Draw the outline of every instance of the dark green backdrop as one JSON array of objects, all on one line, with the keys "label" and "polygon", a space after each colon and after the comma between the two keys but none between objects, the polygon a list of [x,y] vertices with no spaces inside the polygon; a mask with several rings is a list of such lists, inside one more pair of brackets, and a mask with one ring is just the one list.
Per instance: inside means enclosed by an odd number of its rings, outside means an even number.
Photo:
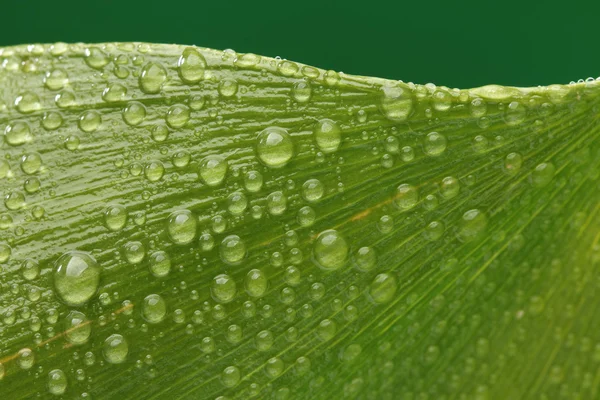
[{"label": "dark green backdrop", "polygon": [[364,75],[371,75],[421,83],[431,82],[452,87],[469,87],[492,83],[526,86],[567,82],[600,74],[600,1],[563,1],[553,4],[552,0],[493,0],[339,1],[291,0],[283,1],[180,0],[142,1],[113,0],[45,1],[1,0],[0,45],[63,41],[69,42],[142,41],[188,44],[281,57],[329,69]]}]

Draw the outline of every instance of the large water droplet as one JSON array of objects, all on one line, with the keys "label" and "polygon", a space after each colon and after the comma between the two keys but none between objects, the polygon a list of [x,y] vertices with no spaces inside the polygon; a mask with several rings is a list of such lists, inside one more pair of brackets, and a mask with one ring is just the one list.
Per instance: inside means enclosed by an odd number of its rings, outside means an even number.
[{"label": "large water droplet", "polygon": [[85,62],[91,67],[97,69],[101,69],[108,64],[110,60],[104,51],[96,47],[93,47],[85,49]]},{"label": "large water droplet", "polygon": [[246,248],[245,244],[239,236],[235,235],[230,235],[225,237],[221,243],[220,251],[221,258],[225,263],[233,265],[237,264],[243,260],[246,254]]},{"label": "large water droplet", "polygon": [[247,273],[245,281],[245,286],[246,292],[249,296],[254,297],[262,297],[266,293],[268,286],[268,281],[266,276],[261,270],[257,269],[252,269]]},{"label": "large water droplet", "polygon": [[339,148],[341,141],[341,131],[337,123],[329,119],[322,119],[316,123],[314,130],[315,139],[316,143],[320,150],[326,153],[335,152]]},{"label": "large water droplet", "polygon": [[314,257],[318,265],[326,269],[335,270],[341,268],[346,262],[349,248],[345,239],[335,230],[327,230],[320,233],[317,238],[314,247]]},{"label": "large water droplet", "polygon": [[103,349],[103,353],[105,360],[109,363],[114,364],[118,364],[123,363],[126,359],[128,354],[129,348],[128,344],[126,340],[122,335],[118,334],[111,334],[104,342]]},{"label": "large water droplet", "polygon": [[396,193],[394,199],[394,203],[399,209],[404,210],[408,210],[414,207],[417,203],[419,199],[419,194],[417,188],[409,184],[402,184],[397,187]]},{"label": "large water droplet", "polygon": [[376,276],[370,286],[369,290],[369,294],[372,300],[377,303],[386,303],[392,300],[396,292],[397,288],[397,284],[396,279],[393,275],[386,273],[381,273]]},{"label": "large water droplet", "polygon": [[142,91],[148,94],[154,94],[160,92],[161,89],[167,78],[167,71],[161,64],[150,62],[144,66],[140,75],[139,80],[139,84]]},{"label": "large water droplet", "polygon": [[413,101],[412,96],[407,88],[403,88],[399,86],[384,86],[382,89],[382,94],[380,106],[383,113],[389,120],[401,122],[406,120],[412,112],[413,108]]},{"label": "large water droplet", "polygon": [[49,372],[48,377],[48,390],[50,394],[55,395],[60,395],[64,394],[67,388],[68,383],[67,378],[65,374],[62,370],[58,369],[54,369]]},{"label": "large water droplet", "polygon": [[457,236],[460,241],[465,242],[469,242],[474,240],[481,236],[485,230],[487,226],[487,218],[484,213],[477,209],[473,209],[464,213],[461,219],[461,222]]},{"label": "large water droplet", "polygon": [[167,310],[166,303],[160,295],[156,294],[150,294],[144,298],[142,306],[142,315],[145,320],[151,324],[155,324],[161,322],[165,318]]},{"label": "large water droplet", "polygon": [[439,133],[435,132],[430,132],[425,138],[423,144],[423,148],[425,153],[430,156],[438,156],[442,154],[446,150],[447,144],[447,140],[445,136]]},{"label": "large water droplet", "polygon": [[58,294],[65,303],[74,306],[79,306],[84,304],[96,293],[99,284],[101,271],[99,266],[95,259],[89,254],[79,251],[72,251],[62,255],[55,263],[54,270],[54,284]]},{"label": "large water droplet", "polygon": [[542,187],[548,185],[552,180],[555,174],[556,169],[552,163],[548,162],[544,162],[537,165],[534,169],[531,174],[531,181],[534,187]]},{"label": "large water droplet", "polygon": [[126,210],[124,206],[118,205],[112,205],[106,208],[104,213],[105,219],[105,223],[108,229],[115,231],[120,230],[125,227],[127,220],[128,215]]},{"label": "large water droplet", "polygon": [[220,274],[214,278],[210,288],[213,299],[221,303],[227,303],[231,301],[235,298],[236,292],[237,290],[235,281],[229,275],[225,274]]},{"label": "large water droplet", "polygon": [[172,241],[176,244],[184,245],[193,241],[196,235],[197,227],[197,219],[190,210],[179,210],[174,212],[169,216],[167,224],[167,230]]},{"label": "large water droplet", "polygon": [[284,166],[290,161],[294,154],[294,148],[292,140],[286,129],[278,127],[269,127],[259,133],[258,136],[257,150],[258,156],[262,163],[268,167],[277,168]]},{"label": "large water droplet", "polygon": [[199,173],[200,177],[205,184],[209,186],[217,186],[221,184],[225,178],[226,173],[228,168],[227,161],[220,156],[216,155],[212,155],[204,158],[201,162],[199,168]]},{"label": "large water droplet", "polygon": [[198,82],[204,77],[204,73],[207,66],[205,58],[196,48],[189,47],[184,50],[177,63],[180,77],[184,82],[192,84]]},{"label": "large water droplet", "polygon": [[32,140],[31,129],[28,123],[23,121],[16,121],[8,124],[6,127],[4,132],[6,141],[9,145],[15,146],[23,144],[28,142]]},{"label": "large water droplet", "polygon": [[376,265],[377,259],[376,255],[375,250],[370,247],[365,246],[360,248],[356,253],[354,258],[357,268],[364,271],[369,271],[373,269]]},{"label": "large water droplet", "polygon": [[164,277],[168,275],[170,271],[171,267],[171,261],[169,256],[166,252],[162,251],[155,251],[150,257],[149,268],[151,273],[156,277]]},{"label": "large water droplet", "polygon": [[87,342],[91,334],[92,324],[82,312],[77,311],[73,310],[67,316],[65,322],[65,336],[70,343],[77,345],[82,344]]}]

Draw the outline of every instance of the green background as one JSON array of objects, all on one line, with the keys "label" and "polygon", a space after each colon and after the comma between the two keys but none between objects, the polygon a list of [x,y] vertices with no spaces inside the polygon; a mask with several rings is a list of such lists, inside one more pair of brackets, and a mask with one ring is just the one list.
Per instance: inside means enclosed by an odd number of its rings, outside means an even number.
[{"label": "green background", "polygon": [[281,57],[324,68],[355,74],[377,76],[419,83],[431,82],[452,87],[470,87],[493,83],[523,86],[563,83],[600,74],[600,1],[566,1],[562,2],[522,0],[372,1],[233,1],[227,0],[209,1],[151,0],[140,2],[123,0],[39,1],[5,0],[1,2],[0,45],[64,41],[70,42],[140,41],[187,44]]}]

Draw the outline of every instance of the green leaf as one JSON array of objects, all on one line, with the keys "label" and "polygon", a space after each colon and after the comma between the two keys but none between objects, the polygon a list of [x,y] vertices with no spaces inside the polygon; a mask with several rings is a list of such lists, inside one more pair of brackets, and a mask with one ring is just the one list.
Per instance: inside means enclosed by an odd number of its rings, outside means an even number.
[{"label": "green leaf", "polygon": [[192,47],[130,43],[91,45],[58,43],[0,49],[0,128],[3,134],[0,182],[4,198],[0,218],[0,392],[4,398],[182,399],[521,399],[592,399],[600,397],[600,212],[599,84],[594,79],[569,85],[529,88],[491,86],[464,90],[353,76],[278,59]]}]

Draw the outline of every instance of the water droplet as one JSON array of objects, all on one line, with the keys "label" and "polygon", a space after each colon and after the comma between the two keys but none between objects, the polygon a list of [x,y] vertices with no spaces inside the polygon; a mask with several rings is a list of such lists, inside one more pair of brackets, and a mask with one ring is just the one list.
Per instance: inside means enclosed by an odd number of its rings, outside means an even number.
[{"label": "water droplet", "polygon": [[6,141],[9,145],[15,146],[23,144],[28,142],[32,140],[31,131],[30,127],[28,123],[23,121],[16,121],[8,124],[6,127],[4,132]]},{"label": "water droplet", "polygon": [[297,216],[297,220],[300,225],[304,227],[306,227],[310,226],[315,222],[316,218],[316,212],[309,206],[304,206],[298,210]]},{"label": "water droplet", "polygon": [[24,348],[20,350],[19,350],[17,358],[17,363],[21,369],[26,370],[32,368],[35,363],[35,358],[34,354],[32,350],[28,348]]},{"label": "water droplet", "polygon": [[212,296],[215,301],[222,303],[227,303],[231,301],[235,298],[236,292],[237,290],[235,281],[227,274],[220,274],[215,277],[212,282],[210,290]]},{"label": "water droplet", "polygon": [[219,83],[218,88],[219,94],[224,97],[230,97],[234,96],[237,92],[238,90],[238,86],[237,82],[233,79],[224,79]]},{"label": "water droplet", "polygon": [[393,275],[386,273],[381,273],[376,276],[370,286],[369,290],[369,294],[372,300],[377,303],[381,304],[386,303],[392,300],[396,292],[397,288],[397,283],[396,279]]},{"label": "water droplet", "polygon": [[231,265],[235,265],[242,261],[246,255],[246,247],[244,243],[239,236],[235,235],[230,235],[225,237],[221,243],[220,250],[221,259],[226,263]]},{"label": "water droplet", "polygon": [[221,374],[221,380],[224,386],[229,388],[234,387],[238,384],[241,378],[241,374],[239,369],[234,366],[227,366]]},{"label": "water droplet", "polygon": [[67,316],[65,322],[65,336],[68,341],[73,344],[78,345],[86,343],[90,337],[91,333],[92,324],[82,312],[73,310]]},{"label": "water droplet", "polygon": [[397,207],[402,210],[408,210],[414,207],[417,203],[419,199],[419,196],[417,188],[409,184],[402,184],[397,187],[396,194],[394,198],[394,202]]},{"label": "water droplet", "polygon": [[149,269],[153,276],[161,278],[166,276],[169,274],[171,267],[171,261],[169,256],[166,252],[162,251],[156,251],[150,256]]},{"label": "water droplet", "polygon": [[504,160],[504,168],[506,172],[510,175],[514,175],[518,173],[523,164],[523,160],[521,155],[513,152],[507,155]]},{"label": "water droplet", "polygon": [[41,106],[40,101],[38,95],[32,92],[26,92],[21,95],[17,96],[14,103],[18,111],[25,114],[40,110]]},{"label": "water droplet", "polygon": [[110,83],[104,90],[102,94],[102,98],[107,102],[116,102],[123,101],[127,92],[126,87],[118,83]]},{"label": "water droplet", "polygon": [[21,159],[21,168],[23,172],[29,175],[34,174],[39,171],[42,165],[42,161],[41,157],[39,153],[30,153],[22,156]]},{"label": "water droplet", "polygon": [[146,165],[144,169],[144,173],[146,178],[151,182],[155,182],[159,180],[163,177],[165,170],[164,166],[162,162],[157,160],[153,160]]},{"label": "water droplet", "polygon": [[129,263],[136,264],[140,263],[144,259],[145,255],[145,247],[141,242],[137,241],[132,241],[124,244],[124,253],[125,257]]},{"label": "water droplet", "polygon": [[66,149],[70,151],[74,151],[78,149],[80,145],[80,138],[76,135],[71,135],[66,138],[65,139],[64,144]]},{"label": "water droplet", "polygon": [[7,244],[0,243],[0,262],[3,263],[7,261],[10,257],[12,251],[10,246],[6,245]]},{"label": "water droplet", "polygon": [[443,179],[440,188],[440,193],[445,199],[449,199],[453,198],[459,194],[460,190],[460,183],[455,177],[449,176]]},{"label": "water droplet", "polygon": [[389,120],[400,122],[407,120],[413,109],[413,101],[412,96],[408,90],[408,89],[398,86],[384,86],[382,89],[382,94],[380,106],[383,113]]},{"label": "water droplet", "polygon": [[246,292],[249,296],[254,297],[262,297],[266,293],[268,286],[268,281],[266,276],[261,270],[257,269],[252,269],[247,273],[245,281],[245,286]]},{"label": "water droplet", "polygon": [[79,126],[82,131],[89,133],[96,131],[100,125],[102,121],[101,117],[99,113],[95,111],[88,111],[80,116],[79,121]]},{"label": "water droplet", "polygon": [[96,47],[93,47],[85,49],[85,61],[87,64],[89,66],[96,69],[101,69],[107,65],[110,61],[109,57],[108,57],[104,51]]},{"label": "water droplet", "polygon": [[104,213],[105,219],[105,223],[108,229],[115,231],[121,230],[126,224],[128,215],[126,210],[124,206],[118,205],[112,205],[106,208]]},{"label": "water droplet", "polygon": [[426,227],[423,234],[426,239],[430,241],[434,241],[439,240],[442,236],[445,230],[444,224],[439,221],[431,221]]},{"label": "water droplet", "polygon": [[67,85],[69,81],[67,73],[61,69],[54,69],[46,73],[44,80],[46,87],[51,90],[58,90],[62,89]]},{"label": "water droplet", "polygon": [[275,378],[281,375],[283,372],[285,368],[285,364],[284,363],[281,359],[277,357],[273,357],[273,358],[268,359],[265,366],[265,371],[267,375],[271,378]]},{"label": "water droplet", "polygon": [[65,374],[62,370],[58,369],[54,369],[49,372],[48,377],[48,390],[50,394],[55,395],[60,395],[64,394],[67,388],[67,378]]},{"label": "water droplet", "polygon": [[196,48],[188,47],[183,52],[179,59],[177,64],[180,77],[185,83],[192,84],[201,80],[204,76],[205,70],[208,66],[204,57]]},{"label": "water droplet", "polygon": [[477,209],[473,209],[464,213],[461,219],[461,222],[457,237],[460,241],[465,242],[469,242],[474,240],[481,236],[481,235],[485,230],[487,226],[487,218],[484,213]]},{"label": "water droplet", "polygon": [[513,126],[517,125],[521,123],[525,120],[526,116],[526,110],[524,105],[516,101],[512,101],[507,107],[505,112],[504,119],[507,125]]},{"label": "water droplet", "polygon": [[257,150],[258,156],[262,163],[268,167],[277,168],[284,166],[290,161],[294,154],[294,148],[292,140],[286,129],[278,127],[269,127],[259,133],[258,136]]},{"label": "water droplet", "polygon": [[267,204],[268,210],[270,214],[275,216],[283,214],[287,208],[287,197],[280,191],[270,193],[267,197]]},{"label": "water droplet", "polygon": [[167,229],[171,240],[176,244],[182,245],[191,243],[195,239],[197,228],[197,220],[190,210],[179,210],[172,213],[168,218]]},{"label": "water droplet", "polygon": [[471,114],[474,118],[478,118],[484,116],[487,112],[487,104],[483,99],[479,98],[476,98],[471,101],[470,106],[470,112]]},{"label": "water droplet", "polygon": [[141,89],[144,93],[151,94],[159,93],[163,85],[167,79],[167,71],[161,64],[150,62],[144,66],[141,72],[139,79],[139,84]]},{"label": "water droplet", "polygon": [[482,135],[478,135],[474,137],[472,144],[473,150],[477,153],[481,154],[487,151],[489,143],[488,139],[484,136]]},{"label": "water droplet", "polygon": [[326,153],[335,152],[339,148],[341,141],[341,131],[337,123],[329,119],[322,119],[316,123],[314,130],[315,141],[320,150]]},{"label": "water droplet", "polygon": [[56,260],[54,267],[54,284],[58,294],[67,305],[78,306],[85,304],[96,292],[99,284],[101,271],[99,266],[95,259],[89,254],[79,251],[72,251],[64,254]]},{"label": "water droplet", "polygon": [[146,108],[142,103],[138,102],[130,102],[124,109],[122,114],[124,120],[128,125],[135,126],[140,124],[145,119],[146,115]]},{"label": "water droplet", "polygon": [[376,255],[375,250],[370,247],[365,246],[360,248],[356,253],[354,258],[357,268],[364,271],[369,271],[373,269],[376,265],[377,259]]},{"label": "water droplet", "polygon": [[184,168],[189,165],[191,158],[191,157],[190,153],[184,150],[175,153],[172,158],[173,165],[177,168]]},{"label": "water droplet", "polygon": [[531,175],[531,181],[534,187],[542,187],[548,185],[552,180],[555,174],[556,169],[552,163],[548,162],[544,162],[537,165],[534,169]]},{"label": "water droplet", "polygon": [[261,173],[253,170],[246,173],[244,180],[245,188],[250,192],[258,192],[262,188],[263,182],[263,177]]},{"label": "water droplet", "polygon": [[111,364],[118,364],[123,363],[126,359],[128,354],[129,348],[128,343],[122,335],[118,334],[112,334],[104,341],[103,350],[103,354],[106,361]]},{"label": "water droplet", "polygon": [[225,178],[226,173],[228,168],[227,161],[220,156],[216,155],[212,155],[204,158],[200,164],[199,170],[199,174],[202,180],[206,185],[211,186],[217,186],[221,184]]},{"label": "water droplet", "polygon": [[423,144],[424,151],[427,155],[432,156],[438,156],[442,154],[446,149],[447,145],[447,141],[446,137],[439,133],[435,132],[430,132],[425,138]]},{"label": "water droplet", "polygon": [[299,103],[305,103],[309,101],[311,97],[312,93],[312,89],[310,83],[307,81],[300,81],[295,83],[292,89],[292,95],[293,99]]},{"label": "water droplet", "polygon": [[302,185],[302,194],[305,200],[309,202],[316,202],[321,199],[324,193],[324,187],[322,183],[317,179],[309,179]]},{"label": "water droplet", "polygon": [[241,192],[232,192],[228,197],[228,211],[233,215],[241,215],[246,210],[248,205],[248,201],[245,195]]},{"label": "water droplet", "polygon": [[42,126],[47,130],[53,130],[57,129],[62,125],[63,121],[63,119],[60,113],[52,111],[48,112],[45,112],[42,117]]},{"label": "water droplet", "polygon": [[324,341],[331,340],[335,335],[337,331],[337,325],[334,320],[328,319],[323,319],[319,324],[316,331],[319,338]]},{"label": "water droplet", "polygon": [[167,112],[166,121],[169,126],[170,127],[175,129],[184,127],[188,123],[190,119],[190,111],[188,107],[184,105],[180,104],[172,105]]},{"label": "water droplet", "polygon": [[39,276],[40,270],[39,264],[34,260],[32,259],[25,259],[22,264],[21,268],[23,277],[27,280],[33,280],[37,278]]},{"label": "water droplet", "polygon": [[166,303],[160,295],[156,294],[150,294],[144,298],[142,306],[142,315],[144,319],[151,324],[155,324],[161,322],[165,317],[167,312],[167,308]]},{"label": "water droplet", "polygon": [[270,350],[274,342],[274,338],[272,333],[268,330],[263,330],[258,333],[255,338],[255,344],[258,351],[260,351],[264,352]]},{"label": "water droplet", "polygon": [[450,94],[446,90],[440,89],[434,92],[432,96],[433,102],[433,108],[437,111],[442,112],[446,111],[451,108],[452,102],[452,98]]},{"label": "water droplet", "polygon": [[346,240],[335,230],[327,230],[320,233],[317,238],[314,247],[314,257],[318,265],[326,269],[335,270],[345,265],[349,249]]}]

